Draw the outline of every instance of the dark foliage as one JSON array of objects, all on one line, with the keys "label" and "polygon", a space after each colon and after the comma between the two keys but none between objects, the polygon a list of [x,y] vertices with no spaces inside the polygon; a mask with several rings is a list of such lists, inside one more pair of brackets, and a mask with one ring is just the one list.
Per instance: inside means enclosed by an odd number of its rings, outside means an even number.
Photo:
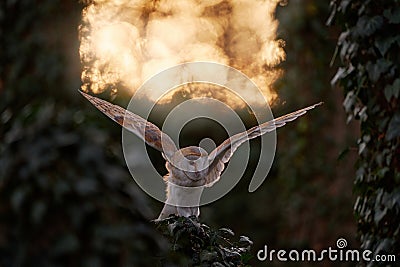
[{"label": "dark foliage", "polygon": [[[361,121],[361,135],[358,141],[358,150],[359,156],[354,188],[357,198],[354,209],[358,222],[358,228],[363,249],[368,249],[377,254],[395,254],[400,258],[400,108],[400,68],[400,0],[382,1],[341,0],[343,1],[331,1],[332,13],[328,23],[336,20],[336,24],[341,25],[343,30],[338,40],[337,53],[340,57],[342,63],[331,83],[341,82],[346,97],[343,104],[348,116],[348,121],[354,118]],[[380,265],[375,262],[367,266]]]},{"label": "dark foliage", "polygon": [[251,257],[250,248],[253,243],[247,236],[240,236],[238,241],[234,242],[230,240],[234,235],[232,230],[225,228],[214,230],[210,229],[207,225],[200,223],[196,217],[181,217],[173,216],[164,220],[156,222],[158,229],[169,239],[171,246],[171,252],[168,259],[164,259],[164,261],[172,260],[178,257],[180,266],[211,266],[215,267],[230,266],[246,266]]},{"label": "dark foliage", "polygon": [[135,186],[123,162],[117,139],[112,137],[120,132],[103,131],[105,120],[92,120],[84,114],[90,114],[71,97],[69,91],[78,96],[79,80],[79,65],[77,65],[75,83],[70,80],[71,60],[68,56],[71,47],[75,47],[75,60],[79,59],[77,52],[77,28],[81,7],[74,1],[25,1],[3,1],[0,6],[2,58],[0,88],[0,115],[0,266],[8,267],[21,266],[154,266],[158,259],[154,256],[163,252],[165,241],[148,220],[152,215],[143,193]]}]

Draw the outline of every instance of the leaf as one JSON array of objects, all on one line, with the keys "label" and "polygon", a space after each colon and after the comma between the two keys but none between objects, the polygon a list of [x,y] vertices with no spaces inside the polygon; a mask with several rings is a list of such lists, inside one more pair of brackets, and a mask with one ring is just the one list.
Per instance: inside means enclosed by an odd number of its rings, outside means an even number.
[{"label": "leaf", "polygon": [[359,115],[361,121],[366,121],[368,117],[367,110],[367,106],[364,106],[360,111],[358,114],[358,117]]},{"label": "leaf", "polygon": [[355,31],[354,32],[361,37],[366,37],[371,35],[381,28],[383,24],[383,18],[380,16],[369,17],[367,16],[363,16],[359,18],[355,27]]},{"label": "leaf", "polygon": [[331,12],[327,21],[326,24],[328,26],[332,25],[332,23],[335,17],[336,13],[336,8],[332,8],[331,11]]},{"label": "leaf", "polygon": [[391,62],[386,60],[386,59],[381,58],[377,60],[376,63],[369,62],[366,64],[366,68],[368,73],[369,79],[373,82],[377,82],[382,74],[388,71],[389,67],[393,64]]},{"label": "leaf", "polygon": [[339,10],[343,13],[345,12],[348,6],[351,1],[349,0],[342,0],[340,3],[338,10]]},{"label": "leaf", "polygon": [[400,207],[400,189],[396,189],[398,190],[395,190],[392,194],[393,205],[398,205],[396,206]]},{"label": "leaf", "polygon": [[365,149],[367,144],[364,142],[363,142],[359,144],[359,148],[358,153],[360,156]]},{"label": "leaf", "polygon": [[239,243],[243,246],[253,245],[253,243],[250,239],[249,237],[245,236],[240,236],[239,241]]},{"label": "leaf", "polygon": [[395,9],[388,9],[384,10],[383,14],[389,21],[389,23],[395,24],[399,24],[400,22],[400,7],[396,7]]},{"label": "leaf", "polygon": [[375,223],[378,227],[379,225],[379,223],[384,217],[387,213],[387,208],[382,209],[384,210],[379,209],[375,209],[374,218]]},{"label": "leaf", "polygon": [[391,140],[400,136],[400,113],[396,113],[392,118],[389,123],[388,129],[386,133],[386,140],[390,141]]},{"label": "leaf", "polygon": [[380,168],[377,173],[377,176],[380,178],[384,178],[386,174],[390,169],[387,167],[382,167],[384,168]]},{"label": "leaf", "polygon": [[349,66],[345,68],[343,67],[339,67],[337,72],[334,77],[331,81],[331,82],[332,87],[335,83],[336,84],[339,79],[343,79],[344,78],[349,74],[355,69],[353,65],[350,64]]},{"label": "leaf", "polygon": [[343,73],[344,74],[346,69],[342,67],[339,67],[338,70],[335,75],[331,81],[331,84],[332,86],[337,83],[337,81],[343,77],[344,77]]},{"label": "leaf", "polygon": [[384,90],[385,97],[388,102],[390,102],[392,98],[393,97],[398,98],[400,94],[400,78],[397,78],[392,85],[387,85]]},{"label": "leaf", "polygon": [[347,39],[350,34],[350,31],[348,30],[343,32],[342,32],[339,37],[338,40],[338,45],[342,45],[345,40]]},{"label": "leaf", "polygon": [[375,41],[375,45],[383,57],[393,44],[395,42],[400,39],[398,35],[394,35],[396,36],[390,36],[386,38],[377,38]]},{"label": "leaf", "polygon": [[214,262],[212,265],[212,267],[224,267],[226,266],[218,262]]},{"label": "leaf", "polygon": [[346,96],[344,101],[343,102],[343,107],[344,107],[346,112],[348,113],[352,110],[356,103],[357,98],[353,91],[349,91]]},{"label": "leaf", "polygon": [[230,229],[226,228],[221,228],[217,231],[223,236],[234,236],[234,232]]},{"label": "leaf", "polygon": [[395,240],[394,240],[391,238],[383,238],[379,240],[375,250],[374,253],[377,254],[381,253],[382,254],[387,253],[393,249],[394,247]]},{"label": "leaf", "polygon": [[218,257],[218,253],[215,251],[209,251],[205,250],[201,252],[199,256],[200,260],[200,262],[211,262],[215,261]]}]

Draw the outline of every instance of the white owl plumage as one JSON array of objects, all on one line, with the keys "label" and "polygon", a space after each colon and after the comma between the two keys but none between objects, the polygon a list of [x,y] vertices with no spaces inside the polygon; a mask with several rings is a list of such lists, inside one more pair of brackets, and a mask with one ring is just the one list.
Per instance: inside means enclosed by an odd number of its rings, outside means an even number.
[{"label": "white owl plumage", "polygon": [[[194,205],[179,205],[179,203],[188,202],[196,202],[200,197],[203,186],[209,187],[216,183],[220,178],[225,166],[239,146],[248,140],[255,138],[279,128],[303,115],[308,111],[322,104],[321,102],[282,116],[251,128],[248,130],[234,135],[226,140],[209,154],[204,149],[194,146],[186,147],[178,150],[171,138],[156,126],[139,116],[121,107],[108,102],[80,91],[81,94],[103,113],[129,131],[135,134],[149,145],[161,152],[166,160],[166,166],[168,173],[164,178],[167,183],[167,201],[158,219],[163,219],[172,214],[183,216],[200,215],[199,207]],[[194,188],[192,187],[201,188],[197,191],[190,190],[186,193],[185,188]]]}]

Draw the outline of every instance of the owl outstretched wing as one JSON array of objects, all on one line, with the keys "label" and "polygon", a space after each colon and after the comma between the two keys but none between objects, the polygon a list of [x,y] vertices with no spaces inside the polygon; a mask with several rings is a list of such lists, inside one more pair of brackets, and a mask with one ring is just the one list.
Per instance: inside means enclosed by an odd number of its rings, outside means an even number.
[{"label": "owl outstretched wing", "polygon": [[168,157],[172,157],[172,156],[177,150],[176,146],[172,140],[168,135],[164,133],[155,125],[151,123],[139,116],[117,105],[112,104],[106,101],[96,97],[92,96],[81,91],[78,91],[87,99],[98,109],[114,121],[122,126],[129,131],[133,133],[143,140],[149,145],[154,148],[163,153]]},{"label": "owl outstretched wing", "polygon": [[248,140],[255,138],[272,131],[278,128],[284,126],[288,122],[292,121],[303,115],[308,111],[322,104],[322,102],[315,104],[299,110],[269,121],[257,126],[251,128],[245,132],[239,133],[227,139],[220,145],[211,152],[208,157],[209,163],[209,172],[207,176],[206,182],[206,186],[211,186],[218,181],[226,163],[230,160],[233,154],[239,146]]}]

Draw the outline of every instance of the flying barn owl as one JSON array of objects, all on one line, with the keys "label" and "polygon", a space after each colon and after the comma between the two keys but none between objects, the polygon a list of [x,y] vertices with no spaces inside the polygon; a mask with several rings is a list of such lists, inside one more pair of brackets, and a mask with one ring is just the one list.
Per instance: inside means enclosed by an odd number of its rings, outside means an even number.
[{"label": "flying barn owl", "polygon": [[[158,127],[139,116],[121,107],[108,102],[80,91],[81,94],[103,113],[129,131],[136,135],[144,141],[150,146],[161,152],[166,162],[166,168],[169,173],[163,177],[167,184],[166,197],[166,202],[158,218],[159,220],[167,217],[172,214],[188,217],[192,215],[199,216],[200,212],[199,207],[194,204],[200,197],[203,187],[209,187],[216,183],[220,178],[225,166],[239,146],[248,140],[255,138],[272,131],[279,127],[283,126],[288,122],[292,121],[303,115],[308,111],[322,104],[322,102],[318,103],[269,121],[257,126],[253,127],[246,131],[234,135],[226,140],[209,154],[205,150],[200,147],[192,146],[186,147],[178,150],[170,137],[161,131]],[[188,188],[201,188],[198,190],[185,190]],[[190,205],[181,205],[178,203],[190,203]]]}]

